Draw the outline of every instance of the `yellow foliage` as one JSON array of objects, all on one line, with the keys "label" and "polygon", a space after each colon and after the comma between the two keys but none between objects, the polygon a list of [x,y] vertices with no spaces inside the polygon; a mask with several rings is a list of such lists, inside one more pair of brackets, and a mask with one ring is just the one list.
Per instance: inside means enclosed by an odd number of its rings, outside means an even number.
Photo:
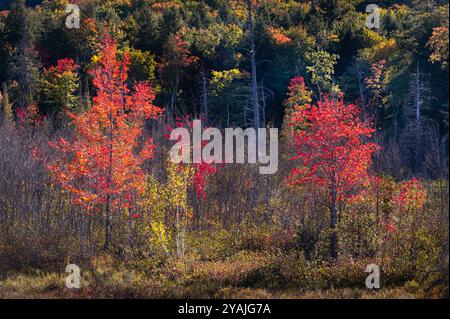
[{"label": "yellow foliage", "polygon": [[[166,254],[170,254],[170,249],[173,238],[171,229],[174,223],[177,228],[184,226],[188,221],[188,216],[192,213],[192,209],[189,205],[188,200],[188,188],[192,179],[192,175],[193,171],[191,167],[173,163],[168,157],[166,170],[167,176],[167,180],[164,184],[151,174],[148,178],[145,194],[140,203],[140,208],[149,213],[149,218],[145,218],[145,230],[149,235],[149,240],[151,245],[162,248]],[[183,214],[184,218],[174,221],[170,219],[178,212]]]}]

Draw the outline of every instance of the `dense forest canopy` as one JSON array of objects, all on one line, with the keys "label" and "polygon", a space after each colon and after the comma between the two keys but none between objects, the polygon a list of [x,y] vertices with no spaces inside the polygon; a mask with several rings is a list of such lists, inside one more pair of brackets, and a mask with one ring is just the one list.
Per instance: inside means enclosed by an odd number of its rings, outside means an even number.
[{"label": "dense forest canopy", "polygon": [[[131,81],[140,80],[151,80],[158,89],[157,104],[170,111],[172,115],[207,114],[209,122],[222,127],[228,125],[249,126],[253,123],[250,87],[252,69],[248,56],[249,48],[248,27],[245,1],[154,1],[150,0],[120,1],[73,1],[81,6],[81,30],[64,28],[66,0],[44,1],[35,8],[20,9],[20,0],[9,11],[3,11],[0,23],[2,34],[0,41],[0,81],[12,86],[10,97],[13,108],[23,107],[25,103],[36,102],[43,113],[53,115],[61,111],[60,106],[49,101],[42,84],[46,81],[43,71],[63,58],[72,58],[80,65],[78,93],[85,97],[89,94],[90,80],[87,74],[96,53],[96,38],[106,26],[119,41],[122,50],[131,50],[133,58]],[[420,116],[432,132],[422,132],[425,140],[432,133],[439,137],[439,152],[447,152],[446,143],[448,124],[448,41],[445,36],[448,32],[448,3],[444,1],[380,1],[381,23],[379,30],[365,27],[365,8],[371,1],[282,1],[268,0],[254,2],[254,26],[256,74],[260,121],[281,128],[285,110],[283,105],[290,79],[301,75],[313,89],[315,100],[322,94],[339,90],[343,92],[346,100],[372,110],[383,141],[395,140],[406,143],[415,111],[415,99],[421,99]],[[409,154],[416,159],[405,164],[409,168],[422,171],[425,154]],[[179,63],[177,53],[181,45],[195,59],[195,63]],[[19,80],[23,68],[30,68],[26,85]],[[22,51],[25,65],[17,61]],[[87,103],[79,97],[77,104]],[[31,6],[37,2],[26,1]]]},{"label": "dense forest canopy", "polygon": [[[13,1],[14,0],[2,0],[0,4],[0,10],[10,9],[9,8],[10,6]],[[35,6],[40,4],[44,1],[40,0],[26,0],[26,5],[31,6]]]}]

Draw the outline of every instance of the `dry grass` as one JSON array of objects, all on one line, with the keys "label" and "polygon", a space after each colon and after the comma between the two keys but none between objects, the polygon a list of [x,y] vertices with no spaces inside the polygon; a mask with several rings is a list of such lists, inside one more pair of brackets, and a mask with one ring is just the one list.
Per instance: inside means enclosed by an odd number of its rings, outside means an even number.
[{"label": "dry grass", "polygon": [[391,299],[430,298],[440,298],[448,296],[448,285],[442,285],[431,290],[427,290],[420,284],[413,280],[394,286],[386,286],[375,292],[364,288],[364,282],[359,286],[308,290],[299,283],[296,288],[281,287],[276,289],[263,285],[269,281],[265,278],[252,276],[255,272],[264,269],[263,276],[271,276],[266,269],[273,269],[273,256],[260,253],[242,251],[237,254],[222,260],[212,261],[206,261],[194,260],[183,263],[179,261],[168,261],[164,266],[145,269],[131,269],[115,263],[108,258],[93,261],[93,266],[88,270],[82,272],[82,288],[78,290],[69,289],[65,288],[65,278],[67,274],[51,272],[47,273],[33,272],[26,274],[10,274],[4,280],[0,281],[0,298],[139,298],[209,298],[232,299]]}]

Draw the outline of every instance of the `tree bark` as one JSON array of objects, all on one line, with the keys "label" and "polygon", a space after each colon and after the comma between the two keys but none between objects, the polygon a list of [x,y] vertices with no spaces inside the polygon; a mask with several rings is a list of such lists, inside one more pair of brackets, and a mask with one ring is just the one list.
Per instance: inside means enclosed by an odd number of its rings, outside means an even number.
[{"label": "tree bark", "polygon": [[[105,217],[106,221],[105,222],[105,237],[104,250],[107,250],[109,247],[111,236],[111,190],[109,189],[108,190]],[[113,151],[113,135],[114,127],[112,110],[110,108],[109,115],[110,124],[109,141],[109,163],[107,181],[109,188],[111,187],[112,179]]]},{"label": "tree bark", "polygon": [[207,126],[208,122],[208,109],[207,84],[205,72],[203,64],[202,66],[202,86],[203,92],[202,101],[205,119],[205,123]]},{"label": "tree bark", "polygon": [[330,254],[331,258],[336,259],[337,259],[338,255],[338,237],[336,232],[337,220],[337,188],[335,180],[335,177],[333,177],[334,181],[331,190],[330,216]]},{"label": "tree bark", "polygon": [[108,250],[109,248],[111,237],[111,233],[110,208],[110,195],[108,195],[106,210],[105,215],[105,235],[104,250]]},{"label": "tree bark", "polygon": [[421,92],[420,75],[419,62],[417,62],[416,85],[415,107],[416,119],[416,132],[415,140],[416,138],[415,145],[415,155],[414,166],[416,174],[419,170],[420,162],[420,150],[421,142],[420,144],[421,134]]},{"label": "tree bark", "polygon": [[336,233],[337,215],[337,211],[335,205],[334,207],[332,206],[330,210],[331,214],[330,219],[330,229],[331,233],[330,234],[330,256],[335,260],[338,256],[338,238]]},{"label": "tree bark", "polygon": [[251,72],[251,76],[252,80],[251,89],[253,110],[253,114],[254,126],[256,130],[256,142],[258,147],[258,128],[260,127],[258,95],[257,84],[256,59],[255,44],[254,30],[253,17],[253,7],[252,0],[247,0],[248,8],[248,18],[250,38],[250,52]]}]

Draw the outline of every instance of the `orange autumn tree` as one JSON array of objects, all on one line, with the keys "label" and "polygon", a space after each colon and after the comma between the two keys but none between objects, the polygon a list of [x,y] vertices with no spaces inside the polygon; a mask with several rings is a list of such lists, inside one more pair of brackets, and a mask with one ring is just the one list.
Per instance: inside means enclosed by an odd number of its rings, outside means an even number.
[{"label": "orange autumn tree", "polygon": [[62,155],[48,166],[56,182],[66,191],[70,194],[74,204],[81,205],[88,210],[100,207],[104,207],[105,217],[105,238],[104,249],[108,248],[111,237],[111,214],[121,212],[132,208],[136,197],[144,191],[145,177],[143,166],[144,162],[153,157],[154,144],[151,138],[146,138],[141,142],[144,132],[145,119],[156,118],[160,113],[161,109],[153,105],[155,94],[149,83],[143,82],[135,84],[133,92],[128,89],[126,82],[130,62],[128,53],[124,54],[123,61],[119,61],[117,57],[117,42],[107,33],[102,39],[97,66],[91,73],[97,94],[90,109],[80,114],[68,113],[74,128],[73,137],[69,140],[61,138],[55,143],[49,143]]},{"label": "orange autumn tree", "polygon": [[358,106],[344,103],[342,99],[337,100],[326,97],[315,105],[305,105],[296,107],[290,119],[291,125],[302,128],[294,134],[294,149],[295,155],[292,159],[300,162],[299,166],[293,169],[290,178],[290,184],[303,184],[321,190],[324,194],[324,204],[330,212],[330,256],[336,258],[338,254],[338,240],[336,232],[337,219],[344,207],[347,200],[361,190],[369,177],[368,170],[372,162],[372,155],[379,148],[375,143],[363,141],[368,139],[374,131],[366,122],[362,122],[359,117],[360,111]]}]

